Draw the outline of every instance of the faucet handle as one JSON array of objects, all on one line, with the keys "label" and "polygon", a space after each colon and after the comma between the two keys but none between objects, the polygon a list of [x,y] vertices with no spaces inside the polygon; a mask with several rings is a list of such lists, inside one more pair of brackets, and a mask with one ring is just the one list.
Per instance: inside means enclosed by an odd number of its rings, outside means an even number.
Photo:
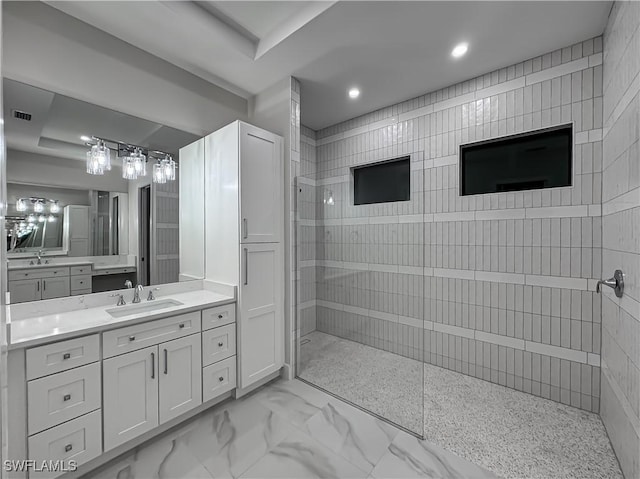
[{"label": "faucet handle", "polygon": [[119,297],[117,304],[117,306],[127,305],[122,294],[118,293],[113,293],[115,294],[111,294],[110,297]]},{"label": "faucet handle", "polygon": [[155,296],[153,293],[154,291],[158,291],[161,289],[157,287],[150,290],[148,296],[147,301],[155,300]]}]

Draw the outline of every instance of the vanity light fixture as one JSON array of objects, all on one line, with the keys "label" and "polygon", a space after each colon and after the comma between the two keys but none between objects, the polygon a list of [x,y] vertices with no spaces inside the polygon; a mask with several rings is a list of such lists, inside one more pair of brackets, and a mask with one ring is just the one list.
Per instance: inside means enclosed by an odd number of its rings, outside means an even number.
[{"label": "vanity light fixture", "polygon": [[51,222],[55,222],[56,221],[56,217],[52,214],[49,214],[47,218],[47,221],[51,223]]},{"label": "vanity light fixture", "polygon": [[111,169],[111,150],[116,151],[116,157],[120,157],[122,161],[122,178],[131,180],[147,176],[147,162],[154,160],[159,166],[153,165],[153,181],[157,183],[164,183],[175,180],[177,164],[169,154],[161,151],[153,151],[140,146],[94,136],[90,137],[82,136],[83,141],[90,139],[85,144],[91,148],[87,153],[87,173],[95,175],[102,175]]},{"label": "vanity light fixture", "polygon": [[31,225],[35,223],[36,219],[35,215],[31,214],[27,217],[27,222]]},{"label": "vanity light fixture", "polygon": [[50,213],[57,213],[60,211],[60,207],[58,203],[58,200],[50,200],[51,204],[50,203],[49,209]]},{"label": "vanity light fixture", "polygon": [[16,210],[20,212],[23,212],[27,210],[27,203],[25,199],[21,198],[19,198],[16,202]]},{"label": "vanity light fixture", "polygon": [[468,50],[468,43],[464,42],[455,46],[451,53],[451,55],[455,58],[459,58],[466,54]]},{"label": "vanity light fixture", "polygon": [[348,94],[351,99],[355,99],[359,97],[360,93],[360,91],[358,88],[354,87],[348,91]]},{"label": "vanity light fixture", "polygon": [[41,222],[45,222],[47,218],[43,215],[40,215],[38,218],[38,222],[43,223]]}]

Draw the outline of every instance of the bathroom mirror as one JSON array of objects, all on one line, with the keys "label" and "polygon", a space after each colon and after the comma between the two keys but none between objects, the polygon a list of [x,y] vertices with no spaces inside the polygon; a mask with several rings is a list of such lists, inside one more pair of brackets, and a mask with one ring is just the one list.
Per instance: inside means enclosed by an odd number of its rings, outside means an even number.
[{"label": "bathroom mirror", "polygon": [[[7,189],[8,211],[6,222],[9,287],[12,303],[117,289],[122,289],[128,280],[133,284],[151,285],[179,281],[179,197],[178,184],[179,166],[172,163],[173,171],[168,168],[170,160],[177,160],[178,149],[198,139],[192,134],[9,79],[3,79],[5,131],[7,150]],[[51,273],[52,269],[65,278],[60,287],[43,296],[39,275]],[[110,170],[101,164],[89,174],[90,161],[104,160],[104,150],[109,149]],[[136,169],[125,173],[127,165]]]}]

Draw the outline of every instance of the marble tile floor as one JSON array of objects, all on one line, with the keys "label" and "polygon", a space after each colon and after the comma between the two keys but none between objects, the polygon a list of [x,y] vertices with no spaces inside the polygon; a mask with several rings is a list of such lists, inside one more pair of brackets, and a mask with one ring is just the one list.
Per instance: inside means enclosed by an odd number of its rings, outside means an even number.
[{"label": "marble tile floor", "polygon": [[[592,478],[621,479],[622,475],[602,422],[598,415],[428,364],[424,364],[424,390],[422,379],[423,367],[420,362],[317,331],[305,336],[300,353],[300,377],[335,394],[415,430],[415,419],[423,420],[426,441],[415,444],[431,444],[443,448],[504,478],[532,478],[539,479]],[[387,470],[375,467],[380,477],[397,477]],[[424,397],[424,420],[421,406]]]},{"label": "marble tile floor", "polygon": [[260,479],[266,478],[283,479],[330,478],[350,479],[441,478],[491,478],[495,475],[439,447],[416,438],[374,417],[298,380],[288,381],[278,380],[237,401],[227,401],[196,417],[180,427],[146,443],[100,468],[85,475],[86,479],[199,479],[223,478]]}]

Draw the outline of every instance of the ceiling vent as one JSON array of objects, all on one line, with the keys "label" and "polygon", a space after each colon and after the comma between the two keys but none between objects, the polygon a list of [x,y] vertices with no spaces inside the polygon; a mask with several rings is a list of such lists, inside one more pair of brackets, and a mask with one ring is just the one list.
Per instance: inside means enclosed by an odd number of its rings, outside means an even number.
[{"label": "ceiling vent", "polygon": [[32,115],[29,113],[17,110],[12,110],[12,113],[14,118],[26,121],[31,121]]}]

